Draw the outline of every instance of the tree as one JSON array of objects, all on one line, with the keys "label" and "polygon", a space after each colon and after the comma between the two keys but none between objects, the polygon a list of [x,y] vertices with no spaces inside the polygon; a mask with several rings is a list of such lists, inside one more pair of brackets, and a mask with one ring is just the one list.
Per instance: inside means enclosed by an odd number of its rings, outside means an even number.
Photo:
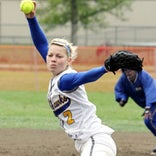
[{"label": "tree", "polygon": [[46,26],[46,30],[52,29],[51,28],[55,25],[62,25],[66,24],[70,22],[71,26],[71,42],[75,44],[77,44],[77,37],[78,27],[80,23],[85,29],[91,28],[92,23],[96,23],[100,25],[104,25],[107,23],[106,19],[106,15],[109,14],[115,16],[121,20],[125,20],[124,17],[124,11],[128,9],[130,9],[130,4],[133,2],[130,0],[47,0],[46,4],[42,1],[45,5],[41,5],[43,6],[38,10],[38,14],[40,15],[40,21]]}]

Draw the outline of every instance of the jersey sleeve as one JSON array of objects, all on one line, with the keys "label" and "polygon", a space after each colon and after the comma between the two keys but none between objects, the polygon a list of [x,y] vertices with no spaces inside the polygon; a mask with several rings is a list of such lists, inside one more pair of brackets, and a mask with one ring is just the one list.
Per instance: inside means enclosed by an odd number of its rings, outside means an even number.
[{"label": "jersey sleeve", "polygon": [[28,23],[32,39],[35,46],[38,51],[46,63],[46,58],[48,50],[48,42],[44,33],[38,22],[36,17],[35,17],[31,19],[29,19],[27,18]]},{"label": "jersey sleeve", "polygon": [[156,92],[156,81],[155,79],[151,77],[151,75],[144,71],[142,72],[141,73],[141,78],[144,91],[146,98],[146,106],[150,107],[152,103],[155,103],[156,101],[156,94],[155,96]]},{"label": "jersey sleeve", "polygon": [[122,100],[126,102],[128,101],[128,97],[125,91],[125,89],[124,84],[123,86],[125,79],[124,81],[125,78],[123,74],[119,79],[115,86],[114,90],[115,94],[115,99],[117,102],[121,102],[119,101]]},{"label": "jersey sleeve", "polygon": [[104,67],[104,66],[95,68],[92,69],[87,71],[74,73],[68,73],[63,75],[60,79],[59,84],[58,86],[61,91],[71,91],[75,89],[79,86],[83,84],[84,84],[95,81],[101,77],[101,76],[107,72],[105,68]]}]

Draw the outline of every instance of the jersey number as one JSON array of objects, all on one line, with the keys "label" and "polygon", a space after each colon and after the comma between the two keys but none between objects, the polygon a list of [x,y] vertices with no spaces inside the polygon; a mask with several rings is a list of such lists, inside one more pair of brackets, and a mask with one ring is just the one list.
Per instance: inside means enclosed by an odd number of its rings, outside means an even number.
[{"label": "jersey number", "polygon": [[76,120],[72,119],[72,114],[70,110],[68,110],[63,113],[64,117],[68,117],[67,122],[69,125],[74,123],[75,121]]}]

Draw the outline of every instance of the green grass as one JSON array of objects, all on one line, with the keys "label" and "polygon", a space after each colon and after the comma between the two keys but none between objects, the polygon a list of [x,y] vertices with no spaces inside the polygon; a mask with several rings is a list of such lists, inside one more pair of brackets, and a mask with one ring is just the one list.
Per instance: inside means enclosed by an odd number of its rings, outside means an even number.
[{"label": "green grass", "polygon": [[[46,92],[30,91],[0,91],[0,128],[22,128],[45,129],[59,129],[59,124],[58,119],[54,116],[50,108],[46,98]],[[101,118],[103,122],[117,131],[148,131],[144,124],[141,115],[144,109],[139,108],[131,99],[125,107],[121,108],[114,100],[114,93],[98,92],[88,92],[89,100],[94,103],[97,107],[97,115]]]},{"label": "green grass", "polygon": [[97,115],[101,118],[104,123],[113,128],[117,131],[148,131],[143,121],[143,117],[141,117],[142,114],[144,110],[138,106],[130,99],[129,100],[125,107],[120,107],[118,103],[114,100],[115,98],[113,93],[100,92],[96,93],[91,92],[91,93],[87,94],[89,95],[89,99],[96,104],[97,108]]}]

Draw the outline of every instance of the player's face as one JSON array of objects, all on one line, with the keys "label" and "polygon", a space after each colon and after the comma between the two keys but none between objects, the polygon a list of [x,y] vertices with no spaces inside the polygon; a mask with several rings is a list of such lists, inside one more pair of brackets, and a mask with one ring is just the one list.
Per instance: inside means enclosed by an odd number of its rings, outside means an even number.
[{"label": "player's face", "polygon": [[137,72],[135,70],[125,69],[124,68],[124,72],[129,80],[129,81],[134,82],[136,78]]},{"label": "player's face", "polygon": [[54,76],[57,75],[65,70],[66,70],[69,65],[71,60],[67,55],[66,49],[62,46],[56,45],[51,45],[48,51],[47,58],[46,56],[47,66],[48,70],[52,72]]}]

